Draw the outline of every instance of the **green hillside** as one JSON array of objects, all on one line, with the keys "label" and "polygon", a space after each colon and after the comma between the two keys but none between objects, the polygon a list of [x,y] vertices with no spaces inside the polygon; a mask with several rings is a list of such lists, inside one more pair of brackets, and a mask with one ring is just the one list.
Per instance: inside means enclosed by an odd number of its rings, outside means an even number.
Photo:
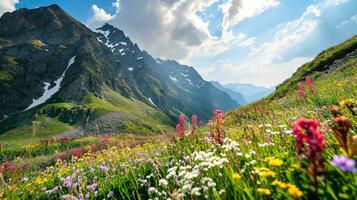
[{"label": "green hillside", "polygon": [[[0,196],[11,199],[22,198],[55,199],[64,198],[79,199],[83,197],[90,199],[263,199],[350,199],[357,197],[356,150],[357,45],[357,36],[351,39],[327,50],[317,56],[315,60],[302,66],[292,77],[279,86],[276,92],[267,98],[228,113],[222,119],[218,110],[210,123],[192,131],[192,127],[185,126],[186,135],[165,136],[146,138],[140,138],[140,144],[133,141],[117,144],[118,138],[114,137],[104,138],[98,144],[98,138],[80,138],[65,142],[54,142],[23,147],[21,153],[9,146],[2,148],[0,153],[16,158],[7,165],[21,167],[27,159],[35,164],[33,156],[47,150],[54,152],[68,148],[77,147],[77,151],[69,152],[58,159],[55,165],[44,170],[39,170],[29,174],[31,169],[16,173],[3,172],[4,179],[0,191]],[[306,77],[312,77],[313,83],[305,82]],[[41,169],[39,165],[31,167]]]}]

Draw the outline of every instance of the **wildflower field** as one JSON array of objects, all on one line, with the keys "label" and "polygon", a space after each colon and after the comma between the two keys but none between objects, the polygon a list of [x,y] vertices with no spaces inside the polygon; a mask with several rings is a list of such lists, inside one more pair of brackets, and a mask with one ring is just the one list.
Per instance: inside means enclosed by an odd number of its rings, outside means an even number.
[{"label": "wildflower field", "polygon": [[176,133],[150,137],[128,136],[117,136],[47,139],[17,144],[3,143],[0,150],[0,157],[3,162],[0,169],[0,199],[353,199],[357,199],[356,136],[357,58],[353,58],[328,73],[312,73],[302,78],[287,90],[280,90],[265,99],[225,114],[216,109],[212,114],[212,120],[206,125],[198,125],[199,116],[179,116]]}]

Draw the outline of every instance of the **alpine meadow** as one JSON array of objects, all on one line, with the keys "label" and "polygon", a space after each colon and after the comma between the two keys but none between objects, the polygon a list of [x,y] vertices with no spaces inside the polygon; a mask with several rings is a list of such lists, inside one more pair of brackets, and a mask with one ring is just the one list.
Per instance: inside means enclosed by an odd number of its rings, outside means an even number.
[{"label": "alpine meadow", "polygon": [[249,199],[319,199],[324,200],[357,199],[357,9],[355,0],[327,0],[292,2],[276,0],[210,0],[198,1],[176,0],[110,0],[81,2],[41,0],[37,2],[21,0],[0,0],[0,199],[51,199],[80,200],[93,199],[186,200],[213,199],[218,200]]}]

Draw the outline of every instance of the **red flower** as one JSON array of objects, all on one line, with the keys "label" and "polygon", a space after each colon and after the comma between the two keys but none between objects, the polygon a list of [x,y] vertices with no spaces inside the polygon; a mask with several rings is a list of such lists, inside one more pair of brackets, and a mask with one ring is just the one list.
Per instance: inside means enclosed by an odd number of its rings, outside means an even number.
[{"label": "red flower", "polygon": [[82,157],[83,155],[83,151],[81,149],[75,148],[73,151],[73,155],[78,158]]},{"label": "red flower", "polygon": [[94,144],[92,144],[91,151],[93,153],[97,151],[97,146],[94,142]]},{"label": "red flower", "polygon": [[31,163],[25,162],[27,163],[24,163],[20,169],[21,172],[23,172],[29,168],[30,164]]}]

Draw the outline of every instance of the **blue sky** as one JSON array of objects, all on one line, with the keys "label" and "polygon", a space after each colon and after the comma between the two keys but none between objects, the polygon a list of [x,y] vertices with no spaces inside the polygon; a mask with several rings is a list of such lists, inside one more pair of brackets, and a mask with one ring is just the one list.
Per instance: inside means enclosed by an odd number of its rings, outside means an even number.
[{"label": "blue sky", "polygon": [[263,86],[275,86],[290,76],[300,66],[311,59],[322,50],[347,39],[357,33],[357,0],[215,0],[190,1],[185,0],[4,0],[0,4],[0,13],[22,7],[31,8],[53,4],[57,4],[74,17],[92,29],[106,22],[110,23],[121,29],[135,42],[154,56],[169,59],[175,59],[185,64],[192,65],[208,80],[217,80],[224,83],[235,82],[251,83]]}]

